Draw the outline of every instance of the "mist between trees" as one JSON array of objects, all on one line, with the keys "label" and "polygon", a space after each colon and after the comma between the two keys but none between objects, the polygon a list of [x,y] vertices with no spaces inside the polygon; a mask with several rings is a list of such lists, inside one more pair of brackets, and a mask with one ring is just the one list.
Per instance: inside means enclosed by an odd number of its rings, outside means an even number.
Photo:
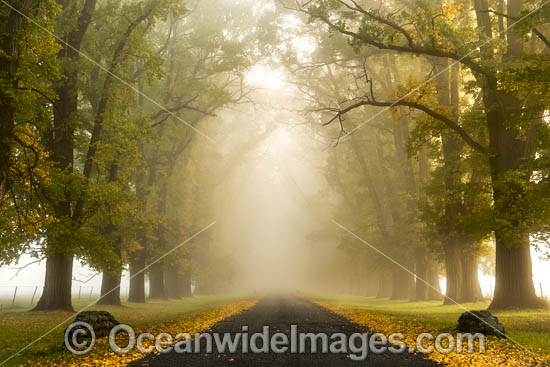
[{"label": "mist between trees", "polygon": [[[44,289],[34,310],[72,309],[73,261],[78,260],[102,276],[100,304],[120,305],[121,273],[130,271],[128,301],[146,302],[146,283],[151,298],[178,298],[206,294],[277,289],[356,294],[399,299],[474,302],[483,298],[477,271],[496,276],[492,308],[537,308],[545,305],[533,283],[531,249],[546,259],[550,218],[549,85],[550,7],[542,1],[502,0],[399,1],[325,0],[302,1],[60,0],[7,0],[0,4],[0,110],[2,114],[0,136],[1,263],[14,266],[24,253],[46,263]],[[333,218],[386,255],[382,255],[332,224]],[[446,299],[440,293],[441,278],[446,278]],[[388,257],[415,273],[416,277],[389,261]]]}]

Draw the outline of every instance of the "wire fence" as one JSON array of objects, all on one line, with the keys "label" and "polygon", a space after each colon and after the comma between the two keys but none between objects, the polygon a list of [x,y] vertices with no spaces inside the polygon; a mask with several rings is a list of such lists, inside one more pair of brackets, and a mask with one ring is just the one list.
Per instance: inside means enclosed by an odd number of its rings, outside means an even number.
[{"label": "wire fence", "polygon": [[[0,310],[27,309],[35,305],[41,297],[44,288],[43,286],[23,285],[15,285],[13,286],[0,286]],[[92,286],[74,286],[71,291],[73,302],[84,301],[90,302],[100,297],[100,288]],[[122,288],[121,297],[127,298],[128,294],[128,287]]]},{"label": "wire fence", "polygon": [[[24,309],[28,309],[35,305],[41,297],[44,287],[35,285],[24,285],[4,286],[0,285],[0,312],[4,310]],[[100,287],[94,286],[73,286],[71,290],[72,298],[73,302],[90,302],[96,300],[100,297]],[[536,291],[541,298],[548,300],[548,296],[544,293],[542,283],[539,283]],[[121,299],[128,299],[129,288],[123,286],[121,289]],[[485,295],[491,300],[493,296],[493,287],[491,286],[489,293]],[[148,293],[148,287],[146,283],[146,293]]]}]

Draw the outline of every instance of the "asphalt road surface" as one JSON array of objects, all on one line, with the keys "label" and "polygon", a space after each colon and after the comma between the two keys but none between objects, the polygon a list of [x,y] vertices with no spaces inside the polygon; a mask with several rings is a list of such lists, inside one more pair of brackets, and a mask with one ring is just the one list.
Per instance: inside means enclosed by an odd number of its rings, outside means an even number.
[{"label": "asphalt road surface", "polygon": [[[206,353],[206,339],[202,339],[202,354],[170,352],[158,355],[152,354],[141,360],[131,363],[132,367],[232,366],[331,366],[355,366],[384,367],[388,366],[409,367],[432,367],[440,365],[424,359],[420,355],[409,354],[408,350],[403,353],[397,354],[386,352],[382,354],[376,354],[369,352],[365,361],[354,361],[350,358],[350,354],[357,355],[361,353],[322,353],[322,345],[319,339],[317,353],[311,353],[311,344],[306,344],[305,353],[293,353],[289,350],[285,353],[243,353],[241,336],[236,354],[219,354],[214,340],[212,353]],[[285,333],[290,341],[291,335],[291,325],[297,325],[297,333],[325,333],[329,335],[336,333],[343,333],[348,337],[355,333],[372,333],[371,331],[344,318],[334,314],[311,302],[290,296],[274,296],[264,298],[255,306],[251,309],[215,324],[209,332],[216,333],[231,333],[233,338],[237,333],[242,333],[244,326],[248,326],[248,338],[249,342],[253,333],[260,333],[264,331],[264,326],[269,326],[270,337],[276,333]],[[261,348],[263,340],[256,340],[256,345]],[[356,345],[361,346],[361,339],[356,339]],[[299,336],[294,339],[299,341]],[[333,339],[328,339],[331,344]]]}]

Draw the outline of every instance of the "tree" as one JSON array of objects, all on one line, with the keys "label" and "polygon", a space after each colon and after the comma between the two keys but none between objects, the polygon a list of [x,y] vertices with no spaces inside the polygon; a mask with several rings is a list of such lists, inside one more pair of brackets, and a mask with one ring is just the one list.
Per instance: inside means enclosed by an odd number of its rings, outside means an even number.
[{"label": "tree", "polygon": [[[74,161],[74,134],[76,129],[78,96],[78,63],[80,59],[79,53],[83,39],[91,22],[96,4],[96,0],[87,0],[81,8],[65,2],[58,2],[60,6],[64,7],[64,12],[60,19],[64,20],[68,17],[77,17],[76,25],[65,32],[68,46],[61,48],[57,54],[58,62],[63,67],[61,71],[65,78],[56,83],[55,90],[57,98],[53,104],[53,128],[46,132],[46,142],[51,153],[50,157],[55,170],[69,182],[73,173]],[[63,244],[55,242],[63,242],[67,239],[54,234],[52,229],[48,238],[45,288],[35,310],[63,309],[72,310],[71,299],[71,292],[73,257],[62,249]],[[51,203],[53,211],[59,220],[64,222],[72,216],[71,200],[74,195],[71,185],[62,188],[61,198]],[[57,27],[64,27],[58,23]]]},{"label": "tree", "polygon": [[[18,105],[28,106],[24,98],[35,100],[42,95],[49,95],[44,89],[55,71],[55,64],[52,64],[52,55],[55,51],[56,47],[52,45],[52,40],[50,36],[45,36],[37,26],[24,17],[27,13],[34,17],[44,16],[46,20],[42,26],[51,28],[50,18],[53,11],[49,2],[45,1],[17,0],[2,5],[0,36],[1,47],[0,66],[1,89],[0,94],[0,109],[4,112],[0,132],[0,204],[2,204],[6,195],[17,178],[17,171],[13,171],[17,154],[15,149],[24,150],[28,148],[21,136],[21,130],[27,117]],[[37,58],[45,61],[44,65],[32,65]],[[37,79],[33,80],[34,75],[40,75]],[[37,36],[34,40],[31,36]]]},{"label": "tree", "polygon": [[[45,213],[41,199],[37,194],[40,188],[48,179],[50,167],[47,161],[47,152],[42,135],[49,124],[52,111],[51,104],[55,96],[51,91],[52,81],[59,78],[58,67],[55,56],[59,48],[53,37],[41,28],[51,31],[57,10],[52,1],[10,1],[0,5],[0,108],[2,115],[0,122],[0,217],[1,245],[0,262],[7,263],[18,260],[23,252],[36,253],[33,242],[41,242],[43,234],[42,228],[51,218]],[[32,21],[25,16],[37,19],[40,21]]]},{"label": "tree", "polygon": [[[451,59],[469,69],[474,77],[478,94],[482,96],[484,117],[489,139],[487,146],[479,142],[453,118],[415,101],[408,93],[397,100],[381,101],[367,97],[355,102],[351,101],[347,111],[365,105],[384,107],[399,105],[419,110],[439,120],[459,135],[461,139],[475,151],[486,154],[489,161],[494,204],[494,230],[497,250],[495,295],[491,308],[524,307],[540,307],[540,300],[536,297],[532,280],[529,235],[525,219],[529,214],[529,206],[525,196],[532,185],[530,164],[535,161],[536,145],[541,127],[542,110],[540,105],[535,114],[518,113],[522,102],[514,90],[500,90],[499,83],[502,74],[517,68],[525,53],[522,40],[528,31],[513,27],[506,32],[506,46],[504,50],[498,48],[496,42],[491,42],[495,36],[486,3],[479,1],[475,2],[477,24],[484,32],[478,36],[457,26],[449,9],[457,9],[455,5],[433,12],[414,3],[406,9],[394,14],[392,9],[368,9],[354,0],[310,1],[307,6],[295,9],[306,13],[314,20],[323,23],[332,31],[347,35],[355,48],[369,46],[398,53]],[[508,1],[508,16],[519,19],[524,3],[520,0]],[[470,12],[459,12],[463,17],[468,17]]]},{"label": "tree", "polygon": [[[226,9],[215,2],[200,5],[184,16],[171,18],[165,33],[161,32],[163,41],[162,54],[164,59],[166,78],[143,89],[145,93],[157,96],[166,108],[159,110],[158,106],[145,102],[140,104],[141,112],[150,124],[149,136],[154,137],[140,142],[143,165],[135,177],[137,194],[141,203],[142,217],[151,224],[142,226],[137,242],[141,245],[130,252],[130,271],[131,275],[143,268],[148,261],[153,261],[199,229],[196,224],[181,226],[188,213],[172,209],[170,197],[182,195],[180,185],[195,175],[194,171],[180,180],[174,180],[182,169],[187,172],[186,163],[196,154],[192,152],[204,143],[204,139],[191,130],[189,126],[205,131],[209,129],[209,121],[217,111],[226,106],[241,103],[248,97],[242,81],[251,63],[251,48],[254,20],[245,17],[242,9],[248,4],[236,4],[229,6],[231,17]],[[156,298],[178,295],[174,282],[183,281],[187,284],[181,294],[189,295],[192,265],[191,251],[183,249],[185,260],[171,262],[167,260],[156,263],[148,270],[151,287],[151,297]],[[139,275],[130,284],[130,300],[145,302],[143,276]],[[243,30],[239,38],[224,32],[229,23]],[[189,199],[181,204],[183,208],[192,207],[193,195],[189,194]]]},{"label": "tree", "polygon": [[[101,191],[90,180],[94,172],[105,177],[109,175],[99,162],[100,145],[106,140],[105,130],[121,110],[116,111],[116,96],[131,85],[119,82],[122,67],[130,62],[132,50],[139,49],[145,36],[158,19],[163,19],[170,8],[179,9],[168,1],[133,4],[105,4],[103,9],[97,10],[95,0],[85,1],[82,8],[65,3],[65,16],[70,17],[76,13],[78,17],[74,29],[67,30],[66,18],[59,19],[59,26],[75,45],[65,44],[66,52],[61,50],[58,57],[65,66],[64,72],[69,76],[58,86],[59,100],[56,109],[54,128],[49,139],[58,179],[54,184],[43,190],[43,195],[56,197],[51,206],[57,221],[47,228],[47,245],[46,250],[48,257],[44,292],[34,310],[55,309],[72,309],[70,295],[73,255],[97,261],[98,258],[111,259],[116,262],[116,258],[95,230],[87,224],[103,203]],[[102,78],[97,72],[94,79],[99,86],[95,100],[93,93],[88,93],[92,118],[84,123],[77,114],[85,110],[78,104],[79,80],[85,69],[81,69],[79,51],[91,22],[115,25],[109,17],[117,13],[124,13],[129,16],[118,25],[125,30],[116,37],[109,52],[103,53],[109,61]],[[89,129],[90,141],[83,145],[76,131],[82,132]],[[81,149],[82,156],[73,156],[75,148]],[[112,177],[106,184],[113,184],[117,177]],[[100,34],[102,27],[95,27]],[[94,14],[100,15],[94,19]]]},{"label": "tree", "polygon": [[[441,297],[432,290],[439,288],[436,267],[426,265],[424,258],[428,256],[418,216],[417,203],[422,192],[418,184],[419,169],[409,155],[409,127],[413,120],[405,111],[396,108],[391,119],[381,118],[368,125],[367,132],[358,134],[357,140],[338,141],[336,149],[344,150],[343,145],[351,145],[350,152],[340,155],[334,169],[348,160],[355,160],[360,164],[356,167],[348,167],[331,179],[343,197],[343,208],[340,214],[356,224],[355,231],[364,228],[375,245],[389,253],[410,269],[417,268],[424,281],[428,278],[431,292],[427,292],[425,283],[417,282],[419,297]],[[344,118],[329,116],[341,109],[340,101],[345,101],[349,95],[360,95],[373,87],[372,81],[374,77],[382,86],[378,92],[385,95],[394,93],[401,81],[400,75],[391,66],[396,60],[376,52],[372,54],[364,52],[354,54],[342,36],[328,35],[317,27],[303,31],[317,43],[317,50],[311,55],[303,56],[307,61],[299,60],[301,50],[289,51],[278,57],[285,60],[285,66],[291,79],[311,101],[310,113],[312,122],[316,124],[332,121],[338,122],[339,138],[347,133],[343,128]],[[398,269],[374,252],[368,266],[370,278],[378,278],[380,264],[387,264],[387,271],[380,272],[379,295],[397,298],[414,298],[414,283],[410,274]],[[358,170],[368,196],[360,200],[373,206],[367,218],[364,212],[355,211],[354,200],[348,199],[347,188],[341,180],[353,170]],[[345,118],[348,131],[358,125],[367,111],[356,110]],[[372,230],[371,216],[375,218],[378,228],[377,232]],[[344,214],[347,209],[357,213],[351,218]],[[293,50],[293,46],[289,43],[283,50]],[[357,192],[356,182],[350,192]],[[282,40],[274,40],[273,44],[281,44]],[[357,218],[361,218],[362,223],[357,223]],[[281,26],[284,32],[284,19]]]}]

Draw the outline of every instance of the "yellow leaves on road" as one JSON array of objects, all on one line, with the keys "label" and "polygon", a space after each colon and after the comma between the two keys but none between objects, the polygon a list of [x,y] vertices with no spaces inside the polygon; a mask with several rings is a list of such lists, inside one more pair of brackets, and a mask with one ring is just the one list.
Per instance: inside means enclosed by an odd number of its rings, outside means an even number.
[{"label": "yellow leaves on road", "polygon": [[[491,367],[495,366],[508,367],[535,367],[550,366],[550,355],[535,354],[510,341],[488,336],[486,344],[486,352],[482,354],[478,353],[479,347],[476,342],[473,354],[468,353],[466,345],[462,353],[451,352],[450,354],[443,354],[436,351],[425,356],[426,358],[452,367]],[[408,348],[416,349],[416,339],[420,334],[429,333],[435,336],[445,332],[436,328],[401,320],[385,315],[354,309],[337,306],[323,302],[315,302],[322,307],[351,321],[366,327],[373,332],[379,332],[388,336],[394,333],[401,333],[406,336],[404,341]]]}]

